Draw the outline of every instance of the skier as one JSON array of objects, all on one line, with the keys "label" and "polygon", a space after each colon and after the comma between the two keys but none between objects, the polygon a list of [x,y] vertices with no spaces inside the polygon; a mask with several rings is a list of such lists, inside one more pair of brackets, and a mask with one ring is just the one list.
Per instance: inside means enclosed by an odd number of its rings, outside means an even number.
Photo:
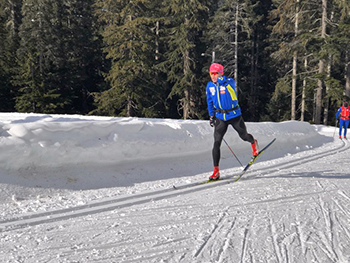
[{"label": "skier", "polygon": [[341,139],[342,129],[344,126],[344,137],[346,140],[347,129],[349,125],[349,113],[350,107],[349,107],[347,102],[343,102],[343,106],[341,106],[338,110],[336,114],[336,119],[339,119],[340,116],[339,133],[339,139]]},{"label": "skier", "polygon": [[251,134],[248,134],[244,121],[241,114],[241,109],[238,102],[234,79],[224,76],[223,73],[224,67],[217,63],[212,63],[209,70],[211,81],[207,83],[206,91],[208,108],[210,119],[210,126],[215,127],[214,132],[214,143],[212,151],[212,154],[214,166],[214,172],[209,178],[209,180],[218,180],[220,177],[219,167],[221,143],[229,125],[231,125],[237,132],[242,140],[247,141],[251,143],[253,157],[258,154],[258,146],[257,142]]}]

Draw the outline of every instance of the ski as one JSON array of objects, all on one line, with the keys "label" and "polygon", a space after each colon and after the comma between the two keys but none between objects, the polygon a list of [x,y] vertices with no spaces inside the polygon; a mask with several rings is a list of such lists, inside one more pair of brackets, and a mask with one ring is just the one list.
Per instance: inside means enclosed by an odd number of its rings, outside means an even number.
[{"label": "ski", "polygon": [[266,145],[263,149],[259,151],[258,155],[257,155],[254,157],[252,157],[251,161],[248,163],[241,173],[237,176],[233,182],[237,182],[246,172],[254,163],[264,152],[267,148],[268,148],[275,142],[276,138],[273,139],[273,140]]},{"label": "ski", "polygon": [[[276,139],[275,137],[273,140],[266,145],[263,149],[259,151],[258,156],[257,154],[254,158],[253,156],[252,158],[242,171],[238,174],[232,182],[237,182],[247,171],[254,163],[262,154],[265,150],[273,144]],[[224,180],[230,179],[234,177],[235,176],[228,176],[230,177],[225,177],[221,179],[221,180]],[[220,179],[215,181],[210,180],[207,180],[206,183],[216,182],[216,181],[220,181],[220,180]]]},{"label": "ski", "polygon": [[238,175],[227,176],[219,179],[220,180],[207,180],[203,182],[197,182],[186,185],[184,185],[177,187],[174,184],[173,187],[175,189],[182,189],[194,186],[196,186],[211,183],[219,182],[224,180],[227,181],[229,182],[227,183],[233,183],[238,181],[248,170],[254,163],[266,150],[268,148],[275,142],[276,138],[275,138],[267,144],[263,149],[259,151],[258,155],[257,155],[251,159],[247,165],[244,168]]}]

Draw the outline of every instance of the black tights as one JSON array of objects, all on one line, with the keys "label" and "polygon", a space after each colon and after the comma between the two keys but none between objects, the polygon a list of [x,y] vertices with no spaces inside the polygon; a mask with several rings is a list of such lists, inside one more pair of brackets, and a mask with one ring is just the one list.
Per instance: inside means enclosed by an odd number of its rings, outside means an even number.
[{"label": "black tights", "polygon": [[237,117],[226,121],[224,121],[220,119],[216,119],[215,123],[214,140],[214,145],[212,151],[214,166],[219,166],[220,156],[220,147],[224,136],[227,131],[229,125],[233,125],[232,126],[237,132],[242,140],[247,141],[251,143],[254,143],[254,137],[250,134],[248,134],[244,121],[241,115]]}]

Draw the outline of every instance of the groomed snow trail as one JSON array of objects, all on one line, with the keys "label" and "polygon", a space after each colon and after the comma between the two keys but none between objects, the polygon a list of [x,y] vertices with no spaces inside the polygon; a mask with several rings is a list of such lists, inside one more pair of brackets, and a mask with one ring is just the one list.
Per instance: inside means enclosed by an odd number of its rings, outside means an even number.
[{"label": "groomed snow trail", "polygon": [[179,190],[174,190],[169,187],[138,194],[100,200],[71,208],[35,214],[0,221],[0,238],[1,242],[0,261],[5,262],[199,262],[238,262],[255,263],[259,262],[278,263],[286,262],[295,263],[323,262],[350,263],[350,180],[349,170],[350,142],[345,140],[337,140],[315,149],[294,154],[278,159],[258,162],[239,182],[231,184],[216,183]]}]

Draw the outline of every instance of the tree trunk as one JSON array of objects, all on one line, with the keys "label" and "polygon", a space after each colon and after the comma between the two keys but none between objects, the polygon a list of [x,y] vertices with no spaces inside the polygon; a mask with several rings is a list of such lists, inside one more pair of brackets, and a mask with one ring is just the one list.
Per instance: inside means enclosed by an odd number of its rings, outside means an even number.
[{"label": "tree trunk", "polygon": [[[329,84],[326,84],[326,93],[325,95],[326,99],[324,107],[324,113],[323,124],[326,125],[327,125],[328,121],[329,107],[329,98],[328,96],[330,88]],[[330,54],[329,56],[327,70],[327,76],[330,77],[331,75],[331,68],[332,58]]]},{"label": "tree trunk", "polygon": [[[296,50],[293,54],[293,64],[292,83],[292,87],[291,106],[291,120],[295,120],[296,118],[296,95],[297,75],[297,62],[298,54]],[[295,37],[299,36],[298,35],[299,15],[299,4],[300,0],[297,0],[296,7],[295,26]]]},{"label": "tree trunk", "polygon": [[296,116],[295,109],[296,111],[296,88],[297,70],[297,52],[294,52],[293,55],[293,65],[292,82],[292,88],[291,105],[291,120],[295,120]]},{"label": "tree trunk", "polygon": [[238,95],[239,90],[238,87],[238,27],[239,9],[239,3],[237,3],[236,8],[235,25],[235,34],[234,46],[235,50],[234,61],[234,79],[235,79],[237,95]]},{"label": "tree trunk", "polygon": [[[328,124],[329,106],[330,102],[329,93],[330,88],[331,88],[329,84],[326,84],[326,93],[325,95],[326,99],[324,109],[324,117],[323,124],[326,125]],[[330,78],[331,76],[332,57],[332,56],[330,53],[328,57],[327,73],[327,77]],[[332,21],[334,16],[334,12],[332,10],[330,20]]]},{"label": "tree trunk", "polygon": [[130,96],[128,96],[126,108],[126,117],[132,117],[132,98],[131,100]]},{"label": "tree trunk", "polygon": [[157,21],[156,24],[156,46],[155,55],[155,59],[156,61],[159,60],[159,21]]},{"label": "tree trunk", "polygon": [[[306,86],[307,82],[306,79],[306,75],[303,80],[302,96],[301,105],[301,116],[300,120],[303,121],[304,121],[305,117],[304,114],[305,116],[305,107],[306,91]],[[307,72],[307,68],[308,62],[307,57],[305,57],[304,64],[304,68],[305,72]]]},{"label": "tree trunk", "polygon": [[[317,124],[321,124],[322,103],[322,95],[324,83],[322,79],[318,79],[318,85],[316,91],[316,99],[315,104],[316,102],[315,115],[315,123]],[[321,38],[325,38],[326,34],[326,29],[327,9],[327,0],[322,0],[322,8],[323,12],[322,13],[321,34]],[[325,64],[323,59],[320,59],[319,64],[319,69],[318,73],[322,76],[324,72],[324,64]]]},{"label": "tree trunk", "polygon": [[350,64],[349,57],[349,53],[347,50],[346,55],[346,59],[347,57],[346,62],[347,62],[345,68],[346,66],[345,70],[346,74],[345,77],[346,81],[345,86],[345,94],[348,98],[349,100],[350,96]]},{"label": "tree trunk", "polygon": [[[190,116],[191,108],[190,104],[191,100],[191,88],[188,84],[186,88],[185,87],[183,102],[183,117],[184,119],[188,119]],[[183,70],[184,76],[186,79],[190,71],[189,51],[190,50],[186,50],[183,55],[184,55],[183,60],[184,58],[184,66]]]},{"label": "tree trunk", "polygon": [[[322,99],[323,85],[323,81],[319,79],[318,81],[318,85],[316,90],[315,105],[316,103],[315,112],[315,123],[317,124],[321,124],[321,120],[322,104]],[[321,60],[319,62],[319,73],[322,74],[324,70],[324,62],[325,61]]]}]

